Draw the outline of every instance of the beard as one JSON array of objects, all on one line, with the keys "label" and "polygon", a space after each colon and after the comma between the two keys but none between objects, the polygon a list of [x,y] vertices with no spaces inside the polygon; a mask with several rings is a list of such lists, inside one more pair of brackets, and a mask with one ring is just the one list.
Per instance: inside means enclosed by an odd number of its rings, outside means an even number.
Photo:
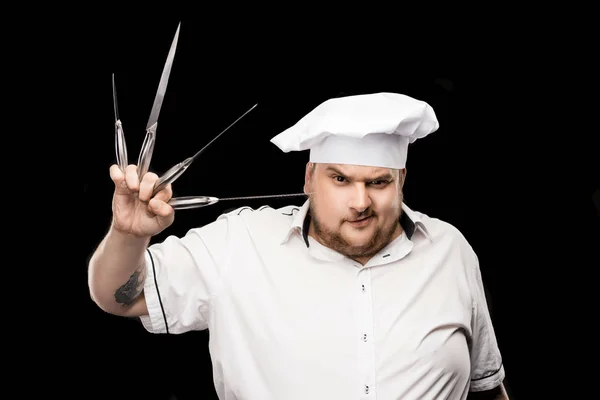
[{"label": "beard", "polygon": [[[314,197],[309,204],[309,211],[312,221],[314,232],[318,241],[322,244],[343,255],[353,259],[364,257],[371,257],[376,254],[391,241],[398,227],[402,210],[399,206],[395,218],[390,219],[384,226],[378,228],[365,243],[358,245],[350,243],[342,234],[340,230],[334,230],[327,227],[321,222],[314,211]],[[355,215],[349,220],[354,220],[370,216],[377,217],[377,215],[372,209],[368,209],[360,213]],[[349,219],[342,220],[342,223]]]}]

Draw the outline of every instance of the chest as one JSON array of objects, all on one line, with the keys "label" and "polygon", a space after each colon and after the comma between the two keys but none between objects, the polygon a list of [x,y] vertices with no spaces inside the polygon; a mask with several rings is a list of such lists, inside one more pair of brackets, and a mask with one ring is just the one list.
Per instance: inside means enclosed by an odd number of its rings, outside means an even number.
[{"label": "chest", "polygon": [[243,259],[233,260],[228,286],[219,300],[219,313],[230,315],[230,320],[240,321],[249,339],[259,343],[263,341],[280,346],[282,351],[291,348],[301,351],[318,351],[343,358],[354,357],[362,350],[382,354],[433,354],[459,332],[465,341],[470,334],[471,300],[463,266],[446,257],[413,257],[409,255],[399,260],[369,267],[358,267],[349,259],[330,260],[316,259],[306,252],[288,250],[279,254],[257,255],[255,260]]}]

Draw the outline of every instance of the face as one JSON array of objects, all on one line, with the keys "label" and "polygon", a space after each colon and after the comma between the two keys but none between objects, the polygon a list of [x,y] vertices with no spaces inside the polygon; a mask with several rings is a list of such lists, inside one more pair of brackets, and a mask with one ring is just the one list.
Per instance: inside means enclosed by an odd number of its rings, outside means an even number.
[{"label": "face", "polygon": [[402,203],[402,188],[406,170],[394,170],[383,168],[336,164],[317,164],[307,163],[304,191],[310,196],[310,211],[312,219],[309,234],[322,244],[360,262],[367,260],[401,233],[399,222]]}]

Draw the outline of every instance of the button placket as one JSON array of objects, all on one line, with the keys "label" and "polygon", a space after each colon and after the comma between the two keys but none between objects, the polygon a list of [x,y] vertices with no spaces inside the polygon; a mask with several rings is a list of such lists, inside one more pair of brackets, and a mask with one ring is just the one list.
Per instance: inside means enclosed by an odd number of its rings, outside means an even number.
[{"label": "button placket", "polygon": [[357,324],[358,334],[358,342],[357,340],[359,370],[361,374],[358,381],[361,385],[361,398],[367,399],[373,397],[374,373],[374,350],[372,337],[373,327],[373,321],[370,288],[371,288],[370,281],[371,268],[362,268],[358,269],[357,278],[357,293],[356,297],[358,314]]}]

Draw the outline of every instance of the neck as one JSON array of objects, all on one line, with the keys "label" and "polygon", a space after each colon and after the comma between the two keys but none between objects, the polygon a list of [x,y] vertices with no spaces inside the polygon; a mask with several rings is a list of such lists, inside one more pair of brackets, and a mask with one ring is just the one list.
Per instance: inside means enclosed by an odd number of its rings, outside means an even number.
[{"label": "neck", "polygon": [[[323,246],[330,247],[327,243],[322,240],[315,232],[314,223],[311,217],[308,227],[308,235],[318,242]],[[381,248],[385,247],[396,239],[402,234],[403,230],[402,225],[398,222],[393,233],[387,242],[383,244]],[[360,263],[361,265],[365,266],[374,255],[368,255],[366,256],[352,257],[353,260]]]},{"label": "neck", "polygon": [[[402,234],[403,230],[403,229],[400,223],[398,223],[396,228],[393,233],[388,242],[384,244],[382,248],[386,246],[390,243],[394,241],[396,239]],[[367,256],[365,257],[356,257],[352,259],[356,261],[363,265],[363,266],[367,264],[373,256]]]}]

